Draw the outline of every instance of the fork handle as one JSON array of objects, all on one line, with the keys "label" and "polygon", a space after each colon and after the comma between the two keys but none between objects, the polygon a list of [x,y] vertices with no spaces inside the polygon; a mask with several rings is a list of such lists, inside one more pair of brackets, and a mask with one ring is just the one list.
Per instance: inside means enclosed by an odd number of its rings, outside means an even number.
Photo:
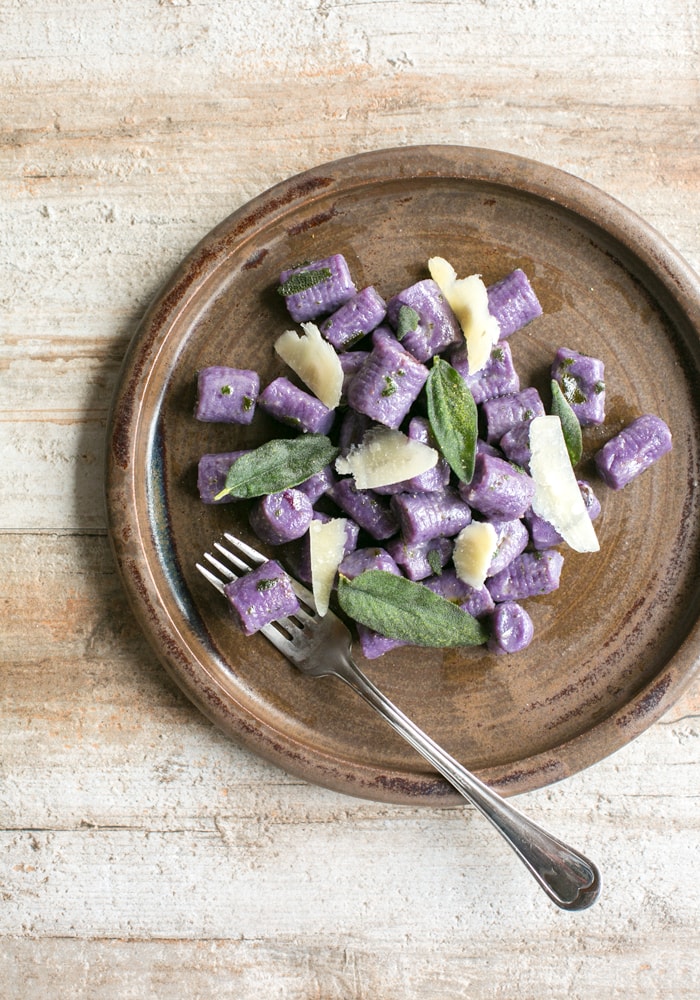
[{"label": "fork handle", "polygon": [[370,705],[464,797],[486,817],[510,845],[543,889],[556,905],[565,910],[583,910],[595,901],[600,891],[600,875],[595,865],[584,856],[548,833],[522,814],[452,757],[395,706],[353,662],[349,660],[333,671]]}]

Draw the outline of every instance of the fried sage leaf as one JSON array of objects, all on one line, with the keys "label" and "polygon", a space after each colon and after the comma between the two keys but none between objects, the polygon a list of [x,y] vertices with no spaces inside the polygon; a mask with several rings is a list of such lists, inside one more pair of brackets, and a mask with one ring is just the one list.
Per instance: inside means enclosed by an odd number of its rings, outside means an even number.
[{"label": "fried sage leaf", "polygon": [[228,472],[224,489],[216,497],[216,501],[227,495],[244,499],[271,494],[296,486],[324,468],[338,456],[338,450],[326,436],[317,434],[308,434],[296,438],[271,440],[257,448],[245,453],[234,462]]},{"label": "fried sage leaf", "polygon": [[469,483],[473,477],[478,429],[477,408],[472,394],[461,375],[444,359],[435,358],[426,385],[429,421],[439,448],[452,469],[461,481]]},{"label": "fried sage leaf", "polygon": [[479,621],[450,601],[421,584],[382,570],[367,570],[351,580],[341,575],[338,586],[338,598],[341,608],[349,617],[382,635],[416,645],[442,648],[483,644],[489,636]]}]

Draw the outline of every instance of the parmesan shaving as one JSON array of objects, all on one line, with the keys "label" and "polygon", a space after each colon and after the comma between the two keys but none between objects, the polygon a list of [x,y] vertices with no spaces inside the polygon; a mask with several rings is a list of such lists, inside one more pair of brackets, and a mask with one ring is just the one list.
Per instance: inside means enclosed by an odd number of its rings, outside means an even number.
[{"label": "parmesan shaving", "polygon": [[333,346],[322,337],[317,326],[312,323],[301,323],[304,332],[301,336],[293,330],[286,331],[276,341],[274,346],[277,353],[312,391],[320,401],[330,409],[335,409],[340,401],[344,377],[341,363]]},{"label": "parmesan shaving", "polygon": [[480,371],[488,361],[492,349],[499,339],[500,329],[497,319],[489,314],[487,289],[480,276],[476,274],[460,279],[451,264],[442,257],[429,258],[428,265],[432,279],[437,283],[460,323],[466,341],[468,365],[470,374]]},{"label": "parmesan shaving", "polygon": [[587,510],[568,455],[559,417],[551,414],[534,418],[530,425],[530,473],[537,487],[532,504],[533,512],[551,524],[571,548],[580,552],[596,552],[600,548],[596,533]]},{"label": "parmesan shaving", "polygon": [[458,578],[476,589],[480,589],[484,585],[488,572],[489,567],[496,551],[498,538],[496,530],[491,522],[479,522],[473,521],[457,535],[453,552],[453,561]]},{"label": "parmesan shaving", "polygon": [[327,613],[333,585],[338,567],[344,556],[346,541],[346,518],[333,518],[326,522],[314,518],[309,527],[309,543],[312,589],[317,612],[322,618]]},{"label": "parmesan shaving", "polygon": [[353,447],[345,457],[339,457],[335,462],[336,471],[341,475],[352,474],[357,489],[370,489],[394,484],[415,477],[435,467],[438,461],[438,452],[424,443],[410,438],[400,431],[381,427],[368,431],[360,444]]}]

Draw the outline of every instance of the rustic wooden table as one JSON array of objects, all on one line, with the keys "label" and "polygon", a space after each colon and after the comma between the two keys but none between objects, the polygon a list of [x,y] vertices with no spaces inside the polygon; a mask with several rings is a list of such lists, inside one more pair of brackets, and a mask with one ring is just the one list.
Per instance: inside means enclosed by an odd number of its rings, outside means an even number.
[{"label": "rustic wooden table", "polygon": [[613,194],[657,228],[697,271],[700,264],[700,11],[695,0],[650,0],[586,5],[573,0],[380,0],[357,2],[279,0],[119,2],[4,0],[0,4],[0,209],[1,449],[0,560],[2,695],[0,782],[0,994],[5,998],[283,997],[296,1000],[444,998],[700,998],[699,690],[696,686],[633,744],[561,784],[521,797],[527,813],[600,861],[605,894],[592,909],[577,915],[559,911],[539,892],[513,855],[471,810],[410,808],[352,799],[296,780],[226,740],[180,694],[156,660],[127,607],[106,539],[102,473],[107,412],[126,346],[149,300],[196,241],[239,205],[288,175],[349,153],[403,144],[456,143],[511,151],[567,170]]}]

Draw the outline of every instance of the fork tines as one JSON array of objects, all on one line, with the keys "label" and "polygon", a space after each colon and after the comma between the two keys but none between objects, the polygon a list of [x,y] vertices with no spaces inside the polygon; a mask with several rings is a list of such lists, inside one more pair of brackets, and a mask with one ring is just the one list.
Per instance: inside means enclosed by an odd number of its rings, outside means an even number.
[{"label": "fork tines", "polygon": [[[230,548],[217,541],[213,544],[218,554],[225,559],[226,563],[210,552],[204,552],[204,559],[223,576],[223,580],[201,563],[197,563],[196,567],[206,580],[223,593],[225,585],[252,570],[255,565],[261,565],[268,561],[267,557],[237,537],[229,533],[224,533],[224,537],[229,544]],[[292,586],[306,614],[315,612],[313,597],[309,590],[292,577],[290,578]],[[245,561],[240,555],[246,556]],[[231,547],[238,551],[231,551]],[[304,615],[298,615],[303,619]]]},{"label": "fork tines", "polygon": [[[236,554],[228,549],[221,542],[214,542],[214,547],[231,565],[226,565],[209,552],[204,552],[204,558],[224,576],[227,582],[237,579],[243,573],[248,572],[253,568]],[[267,561],[263,555],[230,534],[225,532],[224,536],[231,545],[235,546],[248,557],[250,561],[258,565]],[[222,592],[226,583],[214,574],[206,567],[197,562],[196,566],[200,573],[213,585]],[[235,567],[239,572],[234,572],[231,566]]]}]

